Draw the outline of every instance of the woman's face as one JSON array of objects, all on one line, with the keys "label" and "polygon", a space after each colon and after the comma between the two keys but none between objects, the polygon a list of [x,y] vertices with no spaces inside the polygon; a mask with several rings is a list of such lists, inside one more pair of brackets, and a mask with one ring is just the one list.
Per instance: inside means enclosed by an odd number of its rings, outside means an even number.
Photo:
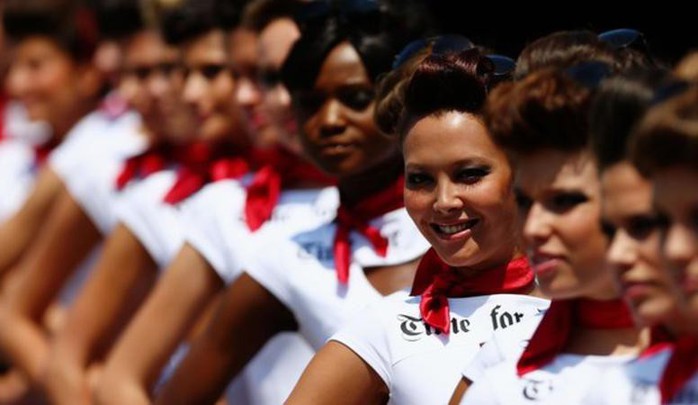
[{"label": "woman's face", "polygon": [[183,94],[183,99],[191,109],[197,120],[198,134],[197,139],[208,140],[233,139],[234,134],[239,133],[239,116],[230,113],[234,110],[232,105],[233,101],[234,80],[229,68],[228,57],[226,46],[225,33],[221,30],[213,30],[194,39],[184,47],[184,54],[185,78]]},{"label": "woman's face", "polygon": [[660,230],[658,217],[652,205],[652,191],[650,182],[641,177],[638,171],[628,162],[620,162],[605,169],[601,176],[601,182],[603,194],[603,219],[612,240],[607,253],[607,259],[619,282],[623,296],[631,306],[640,322],[645,325],[652,326],[669,320],[675,316],[678,310],[677,296],[678,289],[669,272],[662,267],[659,253],[660,243]]},{"label": "woman's face", "polygon": [[182,77],[181,72],[178,68],[179,56],[176,49],[165,44],[156,31],[143,31],[136,34],[125,43],[124,51],[123,71],[121,77],[120,92],[134,109],[139,113],[148,132],[157,136],[164,136],[175,139],[192,137],[193,129],[193,118],[184,107],[181,97],[182,85]]},{"label": "woman's face", "polygon": [[524,240],[539,285],[543,293],[554,299],[581,297],[596,299],[611,299],[619,294],[605,260],[607,240],[602,230],[600,217],[601,211],[600,186],[595,162],[588,152],[569,153],[548,149],[544,149],[517,158],[517,171],[515,184]]},{"label": "woman's face", "polygon": [[380,133],[373,120],[374,101],[374,85],[370,80],[357,52],[347,41],[335,46],[324,61],[312,89],[293,93],[293,101],[299,112],[302,132],[301,139],[304,150],[309,158],[319,167],[329,174],[340,178],[365,173],[398,153],[396,142]]},{"label": "woman's face", "polygon": [[293,44],[300,34],[297,25],[289,18],[282,18],[274,21],[260,32],[259,41],[259,86],[262,92],[262,102],[253,110],[251,122],[256,124],[257,131],[255,137],[255,143],[263,147],[271,144],[280,143],[288,149],[297,153],[302,153],[297,136],[297,125],[292,112],[290,94],[281,81],[280,69]]},{"label": "woman's face", "polygon": [[662,215],[666,217],[668,223],[663,236],[664,240],[661,250],[667,265],[675,277],[688,304],[692,317],[698,317],[698,173],[690,168],[678,166],[661,170],[653,176],[652,181],[654,190],[653,197],[657,208]]},{"label": "woman's face", "polygon": [[516,209],[512,185],[512,171],[504,153],[494,145],[486,129],[478,118],[470,114],[457,112],[428,116],[416,122],[406,134],[403,145],[405,164],[405,206],[412,219],[426,238],[445,262],[454,267],[466,267],[470,270],[482,270],[505,263],[510,260],[517,246]]},{"label": "woman's face", "polygon": [[84,73],[80,65],[75,61],[53,41],[47,37],[35,36],[22,40],[16,47],[10,61],[9,70],[6,79],[7,90],[11,96],[17,98],[26,108],[29,118],[34,121],[43,121],[48,123],[56,133],[65,133],[84,111],[84,102],[96,96],[83,85]]}]

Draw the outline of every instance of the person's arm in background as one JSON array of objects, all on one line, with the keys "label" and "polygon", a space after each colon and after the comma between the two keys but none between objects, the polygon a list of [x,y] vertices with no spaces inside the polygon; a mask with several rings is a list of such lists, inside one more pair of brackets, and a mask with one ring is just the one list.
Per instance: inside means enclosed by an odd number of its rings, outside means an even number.
[{"label": "person's arm in background", "polygon": [[203,256],[189,244],[185,244],[156,285],[153,290],[119,339],[107,358],[95,395],[95,402],[99,404],[150,404],[151,390],[165,364],[178,346],[185,338],[197,319],[204,313],[204,309],[212,302],[224,286],[223,282]]},{"label": "person's arm in background", "polygon": [[48,399],[55,404],[92,404],[91,391],[90,372],[107,354],[115,339],[143,301],[155,282],[158,272],[158,267],[144,247],[130,230],[122,224],[118,224],[106,242],[103,251],[90,277],[69,310],[65,323],[53,340],[43,383]]}]

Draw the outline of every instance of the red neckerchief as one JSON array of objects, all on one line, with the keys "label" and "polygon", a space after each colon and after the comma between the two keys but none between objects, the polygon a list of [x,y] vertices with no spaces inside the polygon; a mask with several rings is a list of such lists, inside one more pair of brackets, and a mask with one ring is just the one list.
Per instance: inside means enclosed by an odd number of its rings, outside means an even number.
[{"label": "red neckerchief", "polygon": [[630,328],[634,326],[634,322],[627,304],[621,299],[602,301],[586,299],[553,300],[517,364],[517,372],[519,376],[538,369],[546,365],[565,349],[571,334],[572,328],[576,325],[592,329],[619,329]]},{"label": "red neckerchief", "polygon": [[173,185],[165,196],[163,201],[169,204],[177,204],[195,193],[208,183],[229,178],[238,178],[249,172],[250,168],[247,160],[239,156],[238,151],[233,144],[225,142],[194,142],[184,147],[177,149],[175,153],[175,159],[180,165],[177,172],[177,177]]},{"label": "red neckerchief", "polygon": [[248,227],[253,232],[259,229],[264,223],[270,219],[273,211],[277,204],[282,190],[304,181],[310,181],[328,186],[334,184],[334,180],[328,176],[320,172],[317,168],[298,156],[280,147],[267,151],[255,151],[254,159],[262,168],[257,172],[248,186],[245,208],[245,216]]},{"label": "red neckerchief", "polygon": [[333,244],[333,248],[337,278],[342,285],[348,283],[351,252],[350,232],[354,230],[363,235],[371,244],[378,255],[384,258],[387,254],[388,240],[382,236],[377,228],[369,225],[369,221],[391,211],[404,207],[403,189],[404,185],[404,178],[401,174],[392,184],[372,195],[365,197],[356,205],[348,207],[340,200],[340,204],[335,222],[337,226]]},{"label": "red neckerchief", "polygon": [[428,325],[445,334],[450,333],[450,313],[448,297],[465,297],[498,294],[517,294],[529,291],[534,287],[534,275],[527,258],[523,257],[511,261],[505,265],[487,270],[473,277],[467,277],[460,271],[443,262],[434,249],[430,248],[422,258],[418,267],[412,289],[411,296],[421,295],[420,312],[423,319]]},{"label": "red neckerchief", "polygon": [[172,147],[164,143],[158,143],[151,146],[144,151],[125,160],[123,167],[120,173],[117,177],[115,186],[117,190],[122,190],[132,179],[142,179],[154,173],[164,169],[171,158],[172,152]]},{"label": "red neckerchief", "polygon": [[676,340],[676,336],[671,333],[667,328],[662,325],[656,325],[650,329],[650,342],[647,348],[643,350],[639,357],[642,358],[649,357],[666,348],[673,345]]},{"label": "red neckerchief", "polygon": [[681,336],[674,345],[674,349],[662,375],[659,385],[661,396],[661,401],[662,405],[671,403],[677,393],[679,393],[684,386],[686,382],[692,378],[698,370],[698,337],[694,336]]}]

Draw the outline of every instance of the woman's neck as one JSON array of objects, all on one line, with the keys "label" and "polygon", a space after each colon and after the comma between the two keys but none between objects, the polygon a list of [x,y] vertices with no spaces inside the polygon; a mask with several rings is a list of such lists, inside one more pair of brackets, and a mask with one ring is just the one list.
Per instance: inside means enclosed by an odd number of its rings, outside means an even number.
[{"label": "woman's neck", "polygon": [[650,334],[649,329],[628,328],[618,329],[595,329],[583,327],[578,325],[572,332],[570,339],[565,350],[566,353],[585,355],[611,356],[626,355],[637,355],[650,344]]},{"label": "woman's neck", "polygon": [[342,203],[348,206],[352,206],[359,202],[366,197],[384,189],[394,183],[404,170],[402,160],[398,155],[380,164],[358,174],[339,179],[338,187],[340,192]]}]

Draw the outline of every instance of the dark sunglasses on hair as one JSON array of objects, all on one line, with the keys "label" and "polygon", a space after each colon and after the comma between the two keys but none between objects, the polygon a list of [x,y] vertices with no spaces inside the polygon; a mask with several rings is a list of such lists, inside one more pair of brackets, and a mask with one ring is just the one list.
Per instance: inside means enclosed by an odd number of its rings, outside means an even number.
[{"label": "dark sunglasses on hair", "polygon": [[609,30],[598,35],[598,38],[609,45],[614,49],[618,49],[636,47],[641,44],[644,48],[644,36],[641,32],[634,29],[623,28],[619,29]]},{"label": "dark sunglasses on hair", "polygon": [[677,79],[672,79],[661,85],[655,90],[652,98],[649,105],[654,105],[659,104],[667,100],[682,94],[691,88],[691,84],[685,80]]},{"label": "dark sunglasses on hair", "polygon": [[396,69],[401,66],[419,52],[431,45],[431,54],[443,54],[463,51],[476,47],[468,38],[458,35],[443,35],[427,38],[419,39],[411,42],[396,56],[391,69]]},{"label": "dark sunglasses on hair", "polygon": [[160,74],[166,76],[168,76],[180,68],[179,64],[172,62],[164,62],[159,64],[147,65],[138,65],[124,68],[123,73],[126,76],[133,76],[140,80],[145,80],[151,77],[155,74]]},{"label": "dark sunglasses on hair", "polygon": [[589,89],[596,89],[599,85],[601,81],[612,74],[612,67],[605,63],[598,61],[589,61],[577,64],[565,69],[565,73],[572,79],[579,84]]}]

